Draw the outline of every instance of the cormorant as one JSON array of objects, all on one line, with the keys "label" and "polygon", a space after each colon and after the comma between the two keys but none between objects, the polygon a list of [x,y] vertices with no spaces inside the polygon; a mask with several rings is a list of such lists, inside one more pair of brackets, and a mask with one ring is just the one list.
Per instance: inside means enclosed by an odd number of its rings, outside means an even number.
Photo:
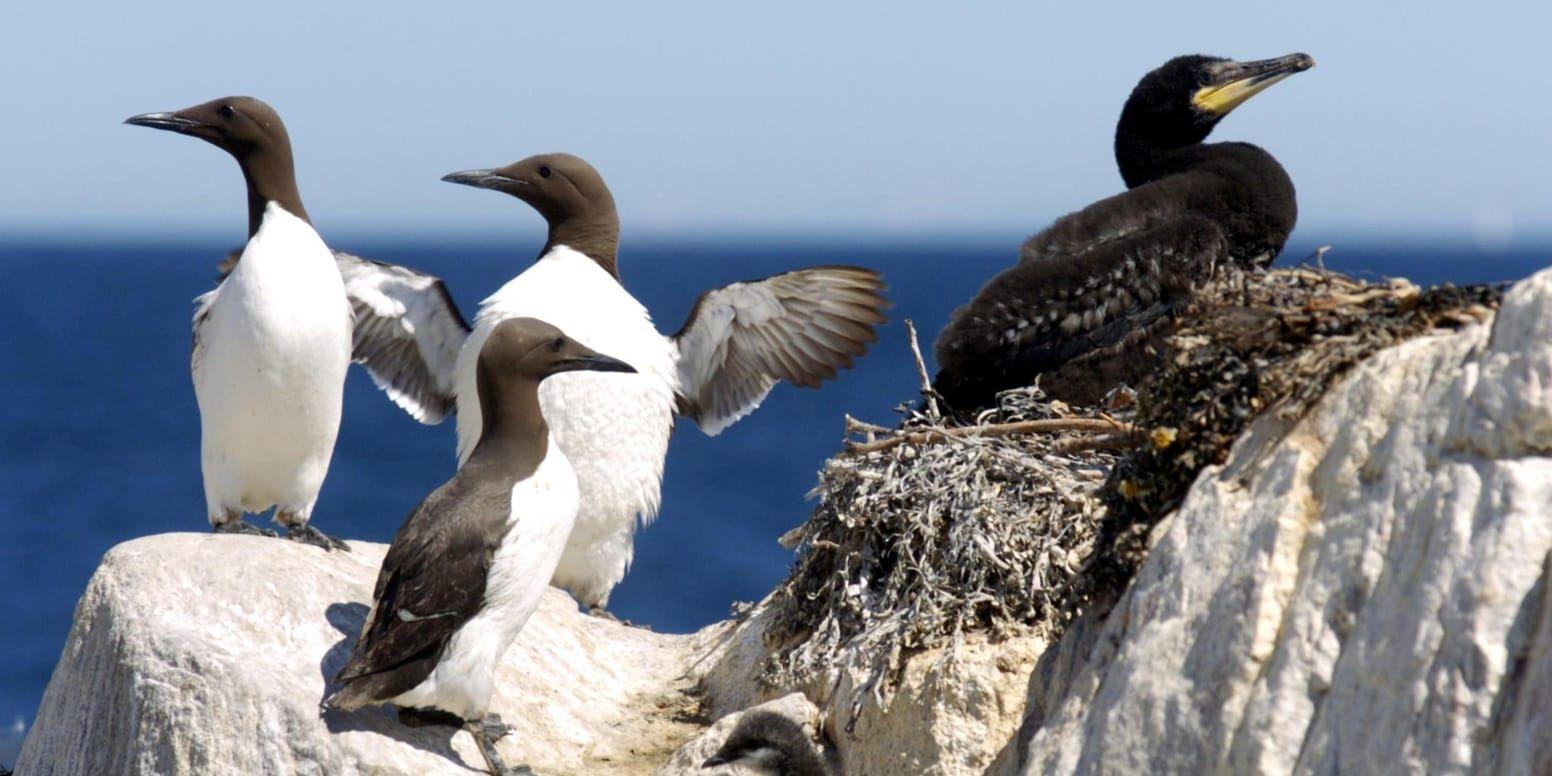
[{"label": "cormorant", "polygon": [[702,768],[736,764],[755,772],[772,776],[828,776],[828,770],[808,737],[797,723],[775,711],[748,711],[739,720],[719,750],[702,764]]},{"label": "cormorant", "polygon": [[933,385],[954,409],[969,410],[992,404],[997,391],[1028,385],[1040,376],[1042,389],[1056,398],[1093,404],[1119,382],[1134,382],[1157,367],[1144,353],[1167,331],[1173,309],[1220,266],[1263,267],[1277,257],[1296,221],[1294,185],[1280,164],[1265,150],[1244,142],[1203,143],[1218,121],[1249,98],[1290,75],[1314,67],[1313,58],[1297,53],[1249,63],[1202,55],[1177,57],[1141,78],[1123,108],[1115,135],[1115,157],[1128,190],[1061,218],[1025,242],[1017,264],[996,276],[966,305],[956,310],[937,340],[935,352],[940,368]]}]

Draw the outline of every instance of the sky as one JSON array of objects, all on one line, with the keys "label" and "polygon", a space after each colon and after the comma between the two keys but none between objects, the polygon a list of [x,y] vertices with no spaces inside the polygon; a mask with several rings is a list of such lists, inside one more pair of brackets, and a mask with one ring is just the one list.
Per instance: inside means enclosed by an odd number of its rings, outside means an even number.
[{"label": "sky", "polygon": [[537,152],[569,150],[593,161],[614,189],[629,236],[1021,234],[1122,187],[1110,150],[1115,118],[1136,79],[1174,54],[1201,52],[1251,60],[1304,50],[1319,64],[1250,101],[1220,125],[1214,138],[1250,140],[1275,153],[1300,191],[1300,232],[1459,239],[1491,245],[1552,237],[1552,163],[1548,155],[1552,106],[1545,50],[1552,33],[1552,3],[1290,3],[967,3],[915,2],[647,3],[83,2],[11,3],[0,38],[0,233],[143,234],[191,228],[242,233],[246,218],[236,165],[199,141],[121,124],[132,113],[176,109],[227,94],[257,95],[281,111],[294,142],[303,197],[321,232],[434,232],[494,237],[539,229],[537,216],[501,196],[438,182],[447,171],[502,165]]}]

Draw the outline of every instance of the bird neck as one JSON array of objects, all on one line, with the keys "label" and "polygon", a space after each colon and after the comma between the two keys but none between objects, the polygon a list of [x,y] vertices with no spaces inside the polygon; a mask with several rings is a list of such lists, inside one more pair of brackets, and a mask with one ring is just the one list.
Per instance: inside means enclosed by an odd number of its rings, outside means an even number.
[{"label": "bird neck", "polygon": [[1182,171],[1191,166],[1197,151],[1205,146],[1200,142],[1181,142],[1176,139],[1159,138],[1127,126],[1127,122],[1123,121],[1117,132],[1115,140],[1115,155],[1119,170],[1128,188],[1134,188]]},{"label": "bird neck", "polygon": [[619,220],[613,206],[579,215],[568,216],[551,221],[546,245],[540,253],[541,257],[555,248],[563,245],[579,252],[590,258],[617,280],[620,279],[617,261],[619,230]]},{"label": "bird neck", "polygon": [[539,380],[525,377],[501,380],[494,378],[483,363],[477,366],[477,384],[482,420],[482,433],[474,454],[479,454],[484,447],[487,452],[522,450],[538,450],[542,454],[548,438],[549,431],[540,408],[538,392]]},{"label": "bird neck", "polygon": [[238,159],[247,185],[250,239],[256,234],[262,222],[264,212],[268,203],[273,202],[279,205],[292,215],[308,223],[312,223],[301,200],[295,176],[293,159],[289,147],[268,146],[253,149]]}]

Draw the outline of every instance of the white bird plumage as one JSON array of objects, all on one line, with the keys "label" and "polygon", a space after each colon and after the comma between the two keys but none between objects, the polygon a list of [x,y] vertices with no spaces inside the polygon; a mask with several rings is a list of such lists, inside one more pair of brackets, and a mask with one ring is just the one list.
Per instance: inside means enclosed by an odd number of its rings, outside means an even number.
[{"label": "white bird plumage", "polygon": [[306,525],[327,472],[340,422],[344,382],[351,351],[351,316],[343,285],[330,252],[313,228],[275,203],[268,204],[261,225],[246,246],[235,270],[214,290],[198,298],[191,365],[202,426],[202,465],[209,518],[214,526],[276,505],[277,516],[288,527]]},{"label": "white bird plumage", "polygon": [[610,590],[623,578],[632,558],[636,522],[649,523],[658,511],[664,457],[672,428],[676,377],[670,342],[656,330],[646,309],[591,258],[561,245],[484,300],[472,331],[459,354],[457,374],[457,420],[459,461],[465,461],[480,437],[482,419],[475,384],[475,361],[494,325],[510,317],[531,317],[549,322],[590,348],[613,355],[635,367],[637,374],[566,373],[549,378],[540,387],[541,406],[557,444],[571,462],[582,490],[576,524],[555,572],[554,581],[591,606],[605,606]]}]

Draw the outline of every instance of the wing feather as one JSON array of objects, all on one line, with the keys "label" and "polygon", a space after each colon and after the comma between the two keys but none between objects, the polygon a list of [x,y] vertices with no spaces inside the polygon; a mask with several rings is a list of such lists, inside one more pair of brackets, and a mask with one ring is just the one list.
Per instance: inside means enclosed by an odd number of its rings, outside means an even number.
[{"label": "wing feather", "polygon": [[713,436],[757,407],[777,382],[784,380],[801,387],[815,387],[852,365],[877,338],[876,327],[886,320],[882,311],[888,307],[881,277],[872,270],[848,266],[823,266],[789,272],[756,281],[734,283],[702,294],[681,330],[673,336],[678,352],[679,412],[694,419],[706,433]]},{"label": "wing feather", "polygon": [[353,339],[353,360],[366,368],[376,384],[392,401],[421,423],[437,424],[454,411],[456,404],[455,371],[457,356],[470,328],[440,279],[406,267],[364,259],[350,254],[334,252],[356,321]]}]

